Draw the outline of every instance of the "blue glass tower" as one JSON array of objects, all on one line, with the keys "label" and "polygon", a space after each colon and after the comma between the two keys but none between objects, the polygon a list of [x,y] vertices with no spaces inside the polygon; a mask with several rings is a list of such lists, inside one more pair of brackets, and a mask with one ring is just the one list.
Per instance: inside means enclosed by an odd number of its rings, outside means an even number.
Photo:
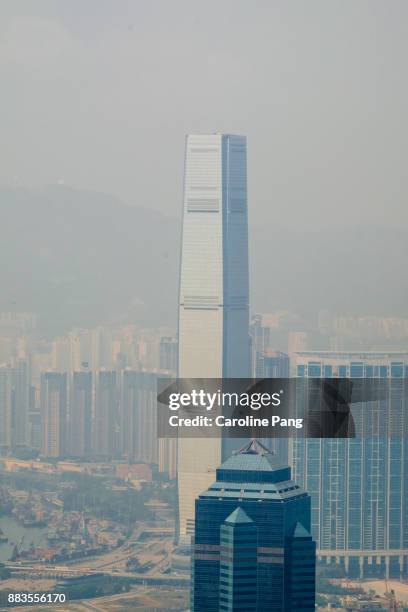
[{"label": "blue glass tower", "polygon": [[[293,444],[293,467],[295,480],[309,491],[312,499],[312,533],[318,548],[318,559],[326,564],[340,566],[349,577],[407,577],[408,570],[408,424],[405,418],[408,370],[408,353],[352,352],[320,352],[304,351],[296,354],[297,376],[302,378],[341,377],[368,379],[389,379],[387,395],[384,399],[351,406],[354,420],[364,435],[354,439],[296,439]],[[300,403],[308,401],[305,393],[297,398]]]},{"label": "blue glass tower", "polygon": [[220,572],[221,580],[219,596],[219,610],[241,610],[249,612],[256,612],[257,608],[257,527],[241,507],[237,507],[225,520],[220,529],[220,545],[222,549],[220,556]]},{"label": "blue glass tower", "polygon": [[191,610],[195,612],[228,610],[265,611],[273,610],[297,612],[315,609],[315,545],[310,534],[310,495],[291,480],[291,470],[259,442],[253,440],[224,462],[216,471],[216,482],[197,498],[195,508],[195,535],[193,544]]}]

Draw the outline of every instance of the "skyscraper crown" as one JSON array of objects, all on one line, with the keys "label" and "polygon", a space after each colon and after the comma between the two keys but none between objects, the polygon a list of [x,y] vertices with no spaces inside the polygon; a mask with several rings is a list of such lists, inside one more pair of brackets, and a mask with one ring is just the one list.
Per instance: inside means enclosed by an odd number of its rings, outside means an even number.
[{"label": "skyscraper crown", "polygon": [[290,471],[290,467],[283,462],[265,446],[256,439],[253,439],[239,449],[220,466],[217,470],[217,480],[227,482],[241,481],[242,482],[266,482],[275,483],[290,480],[291,476]]},{"label": "skyscraper crown", "polygon": [[245,524],[254,522],[252,520],[241,507],[237,507],[227,518],[224,523],[231,524]]},{"label": "skyscraper crown", "polygon": [[249,454],[270,455],[274,454],[264,445],[256,439],[252,438],[249,442],[239,449],[233,452],[234,455],[239,454]]}]

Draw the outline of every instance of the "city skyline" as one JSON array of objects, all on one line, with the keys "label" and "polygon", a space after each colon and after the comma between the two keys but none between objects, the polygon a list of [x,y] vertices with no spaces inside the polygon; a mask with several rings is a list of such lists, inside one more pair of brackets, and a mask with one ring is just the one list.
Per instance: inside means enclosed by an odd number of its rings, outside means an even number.
[{"label": "city skyline", "polygon": [[21,606],[105,610],[155,610],[181,612],[325,612],[331,610],[408,610],[408,428],[406,421],[408,378],[408,236],[407,109],[408,5],[407,1],[247,0],[85,0],[0,1],[0,59],[2,139],[0,150],[0,593],[0,610]]}]

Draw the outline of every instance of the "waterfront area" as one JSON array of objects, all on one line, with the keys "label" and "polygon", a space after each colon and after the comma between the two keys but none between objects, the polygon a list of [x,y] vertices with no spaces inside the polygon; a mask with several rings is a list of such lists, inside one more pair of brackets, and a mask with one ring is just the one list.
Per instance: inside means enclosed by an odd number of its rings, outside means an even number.
[{"label": "waterfront area", "polygon": [[32,463],[4,459],[0,471],[0,608],[7,603],[7,594],[18,592],[64,592],[71,603],[67,609],[85,609],[76,600],[104,599],[103,609],[119,610],[122,605],[131,605],[136,609],[163,609],[185,610],[188,604],[189,557],[184,554],[174,555],[174,483],[135,479],[133,466],[121,464],[114,466],[92,466],[80,463],[49,466],[40,462]]},{"label": "waterfront area", "polygon": [[[72,479],[64,479],[60,483],[57,478],[35,474],[31,475],[30,483],[27,487],[27,475],[23,474],[3,475],[9,487],[0,487],[0,499],[3,515],[0,519],[1,536],[0,551],[0,562],[65,562],[102,553],[121,544],[129,531],[129,527],[121,522],[98,515],[102,512],[93,512],[87,501],[87,496],[107,491],[103,482],[91,482],[92,478],[83,482],[76,476]],[[81,489],[85,483],[89,487],[86,493]],[[143,517],[148,513],[142,512]]]},{"label": "waterfront area", "polygon": [[30,548],[38,548],[46,545],[46,533],[47,531],[45,527],[25,526],[19,522],[12,516],[4,516],[0,518],[0,532],[1,536],[0,547],[0,562],[4,563],[11,560],[15,546],[18,546],[20,542],[23,550],[27,550]]},{"label": "waterfront area", "polygon": [[[4,458],[0,475],[0,609],[4,607],[8,593],[50,592],[67,594],[67,602],[62,608],[75,612],[90,610],[119,612],[132,609],[146,612],[153,609],[183,612],[188,608],[190,577],[190,555],[187,549],[174,547],[175,505],[175,483],[129,478],[132,468],[123,464],[111,465],[75,463],[48,464],[44,462],[24,462]],[[370,603],[377,610],[386,610],[390,599],[386,597],[387,586],[382,582],[354,582],[326,577],[318,571],[318,610],[340,609],[361,610]],[[394,590],[398,601],[404,606],[407,596],[407,584],[391,582],[387,587]],[[30,610],[41,612],[45,606],[31,606]]]}]

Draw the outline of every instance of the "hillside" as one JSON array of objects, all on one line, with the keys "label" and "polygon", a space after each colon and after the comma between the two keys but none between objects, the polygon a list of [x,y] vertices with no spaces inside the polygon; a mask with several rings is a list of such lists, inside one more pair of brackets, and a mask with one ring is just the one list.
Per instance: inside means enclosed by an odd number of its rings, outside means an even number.
[{"label": "hillside", "polygon": [[[134,322],[146,325],[176,325],[180,223],[146,208],[125,205],[114,197],[57,186],[40,190],[0,189],[0,288],[0,310],[30,310],[38,313],[41,329],[52,336],[73,326]],[[250,238],[252,306],[254,310],[265,311],[276,308],[288,308],[312,317],[317,310],[324,308],[337,313],[407,315],[407,284],[404,265],[408,259],[407,230],[380,229],[373,227],[359,228],[304,233],[251,228]]]}]

